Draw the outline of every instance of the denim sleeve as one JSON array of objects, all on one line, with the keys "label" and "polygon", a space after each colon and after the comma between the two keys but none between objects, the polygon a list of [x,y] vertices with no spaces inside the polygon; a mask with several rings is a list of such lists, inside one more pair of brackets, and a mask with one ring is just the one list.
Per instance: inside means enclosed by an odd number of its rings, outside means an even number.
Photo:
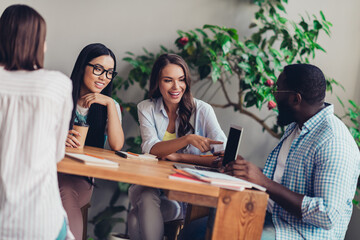
[{"label": "denim sleeve", "polygon": [[153,105],[151,106],[150,107],[147,103],[149,102],[143,102],[139,104],[138,105],[138,115],[140,126],[140,130],[142,141],[141,148],[142,146],[142,152],[145,153],[150,153],[151,148],[157,143],[161,141],[162,140],[159,140],[157,136],[158,136],[156,129],[154,116],[153,111]]},{"label": "denim sleeve", "polygon": [[210,139],[223,142],[223,144],[216,145],[212,145],[214,146],[214,152],[222,151],[225,150],[225,147],[227,139],[226,136],[221,128],[219,124],[215,113],[213,109],[209,104],[208,106],[207,113],[205,119],[204,124],[205,122],[205,129],[206,137],[210,138]]},{"label": "denim sleeve", "polygon": [[341,221],[342,213],[352,211],[352,205],[351,201],[355,193],[356,181],[358,174],[358,166],[359,154],[355,152],[349,143],[340,139],[335,140],[333,139],[325,146],[321,146],[316,155],[315,163],[316,167],[314,176],[313,195],[315,196],[305,196],[302,203],[302,220],[307,223],[327,230],[332,229],[338,221]]}]

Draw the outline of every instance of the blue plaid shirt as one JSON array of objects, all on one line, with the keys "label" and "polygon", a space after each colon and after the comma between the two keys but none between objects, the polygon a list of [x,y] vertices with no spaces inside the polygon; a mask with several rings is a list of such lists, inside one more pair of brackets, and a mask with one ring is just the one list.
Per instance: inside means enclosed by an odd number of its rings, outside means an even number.
[{"label": "blue plaid shirt", "polygon": [[[328,105],[304,124],[299,137],[294,140],[289,151],[281,184],[292,191],[305,195],[301,205],[302,219],[298,218],[286,211],[275,202],[273,212],[273,220],[276,231],[276,239],[343,239],[352,213],[352,203],[360,170],[360,156],[358,147],[344,124],[333,114],[334,110],[332,105]],[[275,169],[279,152],[283,142],[292,132],[297,124],[292,122],[286,130],[278,145],[269,156],[264,169],[264,174],[272,180]]]}]

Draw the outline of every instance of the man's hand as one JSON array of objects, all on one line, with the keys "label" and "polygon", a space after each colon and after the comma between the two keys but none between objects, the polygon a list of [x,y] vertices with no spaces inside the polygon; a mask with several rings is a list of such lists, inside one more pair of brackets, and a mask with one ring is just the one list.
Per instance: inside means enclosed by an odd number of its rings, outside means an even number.
[{"label": "man's hand", "polygon": [[273,200],[286,210],[294,215],[299,218],[302,218],[301,206],[304,195],[294,192],[285,187],[278,183],[273,181],[265,176],[259,168],[255,165],[247,161],[240,156],[238,156],[236,160],[226,165],[224,172],[228,174],[248,181],[257,184],[266,188],[269,195],[272,200]]},{"label": "man's hand", "polygon": [[266,188],[269,181],[269,180],[262,172],[257,166],[247,161],[240,156],[239,157],[238,155],[237,160],[233,161],[226,165],[225,169],[224,170],[225,173],[245,180],[265,187]]}]

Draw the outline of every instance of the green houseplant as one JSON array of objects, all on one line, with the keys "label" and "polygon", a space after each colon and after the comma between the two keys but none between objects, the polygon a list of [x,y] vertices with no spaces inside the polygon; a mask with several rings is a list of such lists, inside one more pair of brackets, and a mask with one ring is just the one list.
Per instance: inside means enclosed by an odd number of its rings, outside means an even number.
[{"label": "green houseplant", "polygon": [[[181,55],[192,69],[194,79],[193,84],[200,84],[206,93],[215,88],[210,98],[205,100],[213,106],[221,108],[230,108],[237,112],[248,116],[262,126],[263,130],[267,132],[272,136],[278,138],[282,135],[284,129],[280,128],[274,120],[276,115],[277,109],[271,90],[276,82],[276,78],[282,70],[285,65],[295,63],[309,63],[311,59],[314,59],[318,51],[326,52],[318,42],[318,38],[321,33],[330,36],[330,29],[332,25],[326,18],[322,11],[317,15],[302,17],[298,23],[287,18],[285,6],[288,0],[253,0],[260,7],[254,16],[254,21],[248,26],[254,30],[251,36],[241,40],[236,29],[212,25],[208,25],[188,31],[178,31],[178,37],[175,41],[176,50],[168,49],[161,45],[159,53],[152,53],[144,49],[144,54],[137,56],[130,52],[123,60],[129,63],[132,67],[126,78],[117,77],[115,83],[114,96],[133,117],[137,121],[136,103],[124,101],[116,96],[118,92],[134,86],[143,91],[144,100],[147,95],[147,84],[153,63],[160,54],[170,52]],[[344,109],[344,114],[341,118],[348,122],[348,126],[358,145],[360,146],[359,121],[359,106],[353,101],[349,100],[350,107],[346,108],[341,99],[338,98]],[[127,140],[131,147],[139,150],[141,139],[137,137],[133,137]],[[327,90],[332,92],[334,86],[341,86],[336,80],[327,77]],[[212,97],[221,93],[226,101],[221,104],[212,102]],[[265,105],[270,113],[264,118],[259,117]],[[236,96],[229,94],[229,88],[234,88],[238,89]],[[359,203],[354,200],[355,205]]]},{"label": "green houseplant", "polygon": [[[122,212],[129,212],[129,206],[126,207],[122,205],[115,204],[122,195],[127,194],[130,184],[124,183],[119,182],[117,187],[114,192],[111,198],[108,206],[107,206],[89,221],[90,223],[94,225],[94,235],[99,239],[107,239],[113,228],[116,224],[121,223],[126,224],[125,219],[116,216]],[[127,234],[127,229],[124,234],[119,234],[124,238]]]},{"label": "green houseplant", "polygon": [[[145,55],[135,56],[131,53],[124,60],[130,63],[133,67],[126,79],[117,78],[118,90],[127,88],[136,83],[146,92],[145,86],[148,80],[152,64],[158,55],[164,52],[174,52],[182,56],[194,71],[195,75],[195,84],[203,84],[206,88],[216,83],[226,100],[224,104],[211,103],[211,99],[207,100],[215,107],[231,108],[254,119],[257,123],[261,124],[264,130],[275,137],[281,137],[282,130],[275,124],[266,120],[276,115],[270,113],[268,117],[262,119],[248,108],[254,107],[261,110],[265,104],[273,113],[277,111],[273,96],[270,92],[276,80],[276,76],[282,71],[284,65],[293,63],[308,62],[315,57],[316,51],[326,51],[316,42],[321,31],[329,36],[331,23],[327,21],[322,11],[319,18],[315,16],[303,18],[298,24],[286,18],[286,12],[283,4],[287,0],[256,0],[255,3],[259,6],[259,10],[255,13],[255,20],[250,24],[250,28],[258,30],[248,38],[240,40],[236,29],[209,25],[186,32],[178,30],[179,37],[174,41],[178,49],[174,51],[161,46],[161,51],[157,54],[150,53],[145,50]],[[229,84],[234,84],[238,89],[236,97],[230,96],[227,89]],[[130,103],[122,103],[130,109],[130,113],[137,119],[135,105]],[[329,91],[336,81],[328,78]]]}]

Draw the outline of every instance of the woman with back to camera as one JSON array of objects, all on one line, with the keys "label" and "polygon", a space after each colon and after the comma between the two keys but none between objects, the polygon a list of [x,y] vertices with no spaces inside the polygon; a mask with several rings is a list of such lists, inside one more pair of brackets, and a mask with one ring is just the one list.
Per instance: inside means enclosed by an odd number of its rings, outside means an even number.
[{"label": "woman with back to camera", "polygon": [[[80,144],[75,136],[80,134],[72,128],[74,123],[85,122],[90,126],[86,137],[85,145],[95,147],[104,148],[104,144],[109,145],[112,150],[120,150],[124,143],[124,136],[121,124],[121,113],[119,104],[111,98],[112,86],[112,81],[116,74],[116,58],[112,51],[104,45],[99,43],[90,44],[83,48],[78,57],[71,75],[71,79],[73,83],[73,100],[74,106],[72,114],[71,126],[65,143],[67,147],[73,148],[77,148]],[[92,194],[93,186],[92,178],[59,173],[59,186],[63,205],[68,215],[71,230],[77,240],[81,240],[83,231],[83,220],[81,212],[81,208],[89,202]]]},{"label": "woman with back to camera", "polygon": [[63,240],[67,236],[72,239],[66,223],[66,214],[61,203],[58,187],[56,163],[64,157],[65,142],[70,120],[72,107],[71,94],[71,80],[60,72],[43,70],[46,32],[46,23],[39,13],[27,5],[12,5],[5,9],[0,19],[0,178],[0,239],[30,239],[47,240],[52,239]]},{"label": "woman with back to camera", "polygon": [[[150,79],[149,99],[138,104],[138,111],[142,141],[142,152],[150,153],[167,160],[211,166],[217,163],[217,156],[201,157],[200,155],[211,150],[219,151],[224,150],[224,144],[226,137],[221,128],[212,107],[208,104],[192,97],[190,89],[191,80],[187,64],[180,56],[173,54],[162,54],[154,64]],[[171,201],[161,195],[161,190],[137,185],[132,185],[129,190],[129,198],[133,208],[130,212],[128,218],[129,235],[131,239],[141,239],[158,240],[162,239],[164,231],[164,221],[176,220],[181,214],[181,205],[175,201]]]}]

